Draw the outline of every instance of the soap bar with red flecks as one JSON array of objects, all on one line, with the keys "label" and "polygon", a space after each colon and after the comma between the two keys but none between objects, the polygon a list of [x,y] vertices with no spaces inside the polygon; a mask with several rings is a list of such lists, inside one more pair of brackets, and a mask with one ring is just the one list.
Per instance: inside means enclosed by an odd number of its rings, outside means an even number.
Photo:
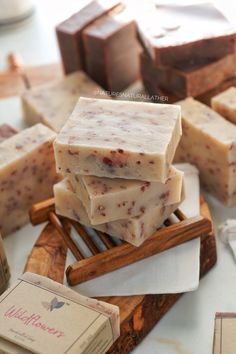
[{"label": "soap bar with red flecks", "polygon": [[7,124],[1,124],[0,127],[0,143],[9,138],[17,133],[17,130],[11,126]]},{"label": "soap bar with red flecks", "polygon": [[[94,97],[102,92],[102,88],[98,85],[81,70],[66,76],[62,79],[48,84],[39,86],[25,92],[21,97],[24,120],[29,124],[43,123],[56,132],[59,132],[72,112],[75,105],[79,97],[82,96]],[[104,99],[106,97],[105,91],[104,94]]]},{"label": "soap bar with red flecks", "polygon": [[183,180],[183,172],[178,170],[172,166],[168,175],[166,183],[140,181],[136,180],[104,178],[92,176],[84,176],[74,175],[70,176],[70,181],[74,190],[82,201],[90,220],[91,224],[99,224],[116,220],[137,216],[141,214],[146,210],[151,207],[162,205],[168,205],[180,202]]},{"label": "soap bar with red flecks", "polygon": [[200,173],[200,180],[207,190],[228,206],[230,206],[236,203],[236,126],[224,118],[207,106],[191,98],[186,99],[177,103],[181,106],[182,118],[183,134],[175,156],[175,161],[185,161],[196,165]]},{"label": "soap bar with red flecks", "polygon": [[226,90],[218,94],[211,99],[211,105],[214,110],[223,116],[228,120],[235,124],[236,122],[236,89],[235,87],[231,87]]},{"label": "soap bar with red flecks", "polygon": [[30,128],[26,129],[0,143],[0,189],[1,193],[0,214],[0,230],[3,236],[16,230],[23,225],[29,220],[28,212],[32,204],[43,200],[52,196],[53,192],[53,185],[58,179],[56,172],[53,148],[53,141],[57,134],[42,124],[38,124]]},{"label": "soap bar with red flecks", "polygon": [[72,114],[56,138],[54,148],[58,173],[69,174],[91,175],[103,177],[132,179],[165,182],[181,135],[181,120],[180,107],[175,105],[159,104],[136,102],[80,98]]},{"label": "soap bar with red flecks", "polygon": [[121,5],[120,1],[114,0],[93,0],[79,11],[61,23],[56,27],[56,32],[64,70],[65,73],[68,74],[81,69],[85,69],[84,54],[82,39],[82,31],[89,25],[93,22],[113,9]]},{"label": "soap bar with red flecks", "polygon": [[140,246],[147,238],[153,234],[171,214],[171,213],[177,209],[182,200],[182,195],[179,202],[166,206],[161,204],[143,211],[143,213],[139,216],[117,220],[97,225],[91,225],[89,218],[83,205],[77,194],[75,194],[68,179],[65,179],[54,186],[55,205],[57,214],[67,217],[90,227],[126,241],[136,246]]}]

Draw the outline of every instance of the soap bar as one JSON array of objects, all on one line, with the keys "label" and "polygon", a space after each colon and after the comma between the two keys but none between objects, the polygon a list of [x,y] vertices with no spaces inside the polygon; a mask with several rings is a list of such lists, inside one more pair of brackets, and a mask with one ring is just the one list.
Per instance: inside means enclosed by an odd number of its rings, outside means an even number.
[{"label": "soap bar", "polygon": [[1,124],[0,127],[0,143],[9,138],[17,133],[17,130],[11,126],[7,124]]},{"label": "soap bar", "polygon": [[89,217],[91,224],[98,224],[140,215],[146,210],[151,207],[162,205],[168,205],[176,203],[180,201],[183,179],[183,173],[175,168],[171,167],[166,183],[141,181],[124,179],[114,179],[91,176],[84,176],[74,175],[69,178],[75,192],[77,193],[83,204]]},{"label": "soap bar", "polygon": [[[87,96],[92,97],[97,95],[103,90],[82,71],[78,71],[78,72],[67,75],[64,79],[26,91],[21,97],[24,120],[29,124],[42,123],[57,132],[59,132],[72,112],[79,96]],[[107,98],[104,92],[103,98]]]},{"label": "soap bar", "polygon": [[179,7],[178,5],[170,6],[159,6],[157,9],[154,4],[152,10],[146,13],[144,12],[137,21],[140,35],[144,45],[157,65],[172,66],[180,68],[193,64],[207,64],[211,61],[219,59],[228,54],[233,54],[235,46],[235,29],[219,10],[212,3],[204,3],[202,4],[195,4]]},{"label": "soap bar", "polygon": [[223,313],[216,313],[215,318],[214,338],[213,343],[213,354],[225,353],[229,354],[233,354],[235,353],[236,341],[235,333],[236,327],[236,313],[232,312],[225,312]]},{"label": "soap bar", "polygon": [[82,40],[82,31],[90,24],[113,9],[121,5],[120,1],[114,0],[96,0],[91,2],[67,19],[61,23],[56,27],[56,33],[64,69],[64,72],[67,74],[85,68],[84,57],[84,52]]},{"label": "soap bar", "polygon": [[187,96],[192,96],[194,97],[212,89],[224,81],[225,78],[233,76],[235,72],[235,66],[236,62],[234,54],[228,55],[221,59],[211,62],[206,65],[189,65],[179,69],[168,67],[155,66],[151,58],[147,54],[143,53],[141,56],[141,70],[143,78],[149,78],[149,81],[154,82],[153,85],[156,85],[156,95],[159,88],[168,92],[174,93],[183,98]]},{"label": "soap bar", "polygon": [[32,353],[43,354],[51,354],[55,352],[56,347],[56,354],[84,354],[88,353],[99,354],[106,353],[113,343],[120,335],[119,310],[118,306],[107,303],[81,295],[68,288],[45,277],[31,273],[24,273],[13,286],[0,297],[0,314],[2,323],[5,323],[0,328],[0,337],[4,339],[4,344],[0,339],[0,350],[6,347],[6,344],[18,346],[19,350],[14,352],[21,353],[21,348]]},{"label": "soap bar", "polygon": [[214,110],[220,114],[233,123],[236,123],[236,89],[235,87],[231,87],[229,88],[223,92],[211,98],[211,105]]},{"label": "soap bar", "polygon": [[136,36],[136,24],[126,9],[118,14],[116,10],[98,20],[86,28],[83,32],[83,39],[85,56],[86,72],[98,83],[107,90],[114,91],[121,91],[138,79],[139,75],[139,60],[138,55],[140,48]]},{"label": "soap bar", "polygon": [[93,175],[102,177],[134,179],[165,182],[167,178],[168,171],[181,135],[181,124],[180,107],[173,105],[165,105],[149,103],[80,98],[72,114],[56,138],[54,146],[57,167],[58,173],[71,174]]},{"label": "soap bar", "polygon": [[140,246],[145,240],[155,232],[157,228],[161,226],[164,221],[169,217],[172,212],[176,210],[181,202],[181,200],[177,203],[166,206],[162,205],[149,208],[143,212],[140,216],[113,221],[107,223],[96,225],[91,225],[89,218],[83,205],[77,194],[75,194],[68,179],[65,179],[54,186],[54,191],[56,211],[57,214],[64,216],[79,222],[84,225],[92,227],[97,230],[104,232],[110,235],[126,241],[136,246]]},{"label": "soap bar", "polygon": [[57,134],[42,124],[38,124],[30,128],[26,129],[0,143],[0,188],[1,192],[0,215],[0,230],[3,236],[16,230],[29,221],[28,212],[32,204],[51,197],[53,193],[53,185],[58,179],[56,172],[53,148],[53,141]]},{"label": "soap bar", "polygon": [[177,103],[181,106],[182,118],[183,134],[175,156],[175,161],[186,161],[196,165],[200,172],[200,179],[204,187],[211,193],[228,206],[235,204],[236,200],[236,126],[225,119],[207,106],[191,98],[188,98]]}]

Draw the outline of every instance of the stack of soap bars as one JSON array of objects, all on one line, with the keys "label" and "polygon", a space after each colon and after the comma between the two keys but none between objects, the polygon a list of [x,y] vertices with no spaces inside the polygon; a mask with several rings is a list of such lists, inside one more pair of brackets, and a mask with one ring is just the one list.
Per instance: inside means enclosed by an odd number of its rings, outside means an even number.
[{"label": "stack of soap bars", "polygon": [[170,215],[178,206],[182,199],[183,173],[172,166],[172,161],[181,136],[181,120],[180,107],[175,105],[166,105],[147,103],[80,98],[72,114],[56,138],[54,145],[57,171],[64,176],[64,180],[54,186],[56,210],[59,215],[65,216],[138,246],[142,244]]},{"label": "stack of soap bars", "polygon": [[165,6],[154,7],[147,15],[143,14],[141,19],[137,20],[140,36],[142,40],[144,51],[141,55],[141,73],[145,87],[149,94],[156,95],[162,91],[168,94],[174,94],[179,98],[183,98],[189,96],[197,97],[217,87],[227,78],[234,76],[235,72],[235,29],[214,4],[206,3],[202,4],[193,4],[185,6]]}]

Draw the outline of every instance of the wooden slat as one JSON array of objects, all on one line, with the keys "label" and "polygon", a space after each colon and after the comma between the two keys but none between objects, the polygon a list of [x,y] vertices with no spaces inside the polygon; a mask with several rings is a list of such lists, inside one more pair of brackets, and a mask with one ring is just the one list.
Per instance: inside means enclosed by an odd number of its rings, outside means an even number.
[{"label": "wooden slat", "polygon": [[49,215],[49,219],[51,222],[55,227],[60,234],[67,246],[70,250],[74,256],[77,260],[82,260],[84,257],[81,251],[80,251],[75,243],[70,236],[70,234],[66,231],[61,222],[57,216],[54,212],[50,212]]},{"label": "wooden slat", "polygon": [[49,220],[49,213],[55,211],[55,202],[54,198],[53,198],[34,204],[31,208],[29,214],[31,223],[34,225],[36,225],[40,224]]},{"label": "wooden slat", "polygon": [[94,255],[99,253],[100,251],[96,244],[95,244],[91,238],[85,230],[80,224],[76,222],[71,220],[71,225],[72,225],[83,240],[89,249],[92,253]]},{"label": "wooden slat", "polygon": [[76,262],[68,267],[66,272],[67,280],[70,285],[75,285],[94,278],[106,273],[122,267],[158,253],[202,235],[208,234],[212,228],[211,222],[207,219],[200,216],[187,219],[181,222],[159,230],[144,242],[140,248],[124,242],[123,244],[101,253],[92,257],[87,258],[81,261]]},{"label": "wooden slat", "polygon": [[109,237],[109,236],[104,233],[100,231],[96,230],[97,235],[98,235],[104,244],[107,248],[107,249],[111,249],[115,247],[116,246]]}]

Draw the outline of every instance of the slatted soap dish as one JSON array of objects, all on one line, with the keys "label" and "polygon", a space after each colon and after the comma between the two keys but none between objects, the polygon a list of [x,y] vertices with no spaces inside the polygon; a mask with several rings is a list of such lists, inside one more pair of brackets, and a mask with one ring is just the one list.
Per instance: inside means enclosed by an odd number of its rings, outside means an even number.
[{"label": "slatted soap dish", "polygon": [[[176,221],[173,222],[172,218],[167,219],[162,227],[152,234],[140,247],[136,247],[126,242],[122,242],[117,245],[112,237],[100,231],[96,231],[96,235],[104,246],[102,251],[97,245],[87,228],[80,224],[80,223],[64,217],[58,216],[55,211],[55,206],[54,199],[52,198],[47,200],[33,205],[30,211],[30,217],[32,225],[37,225],[47,221],[53,224],[74,256],[76,260],[73,264],[69,265],[66,271],[67,280],[70,285],[75,285],[94,278],[145,258],[164,251],[168,249],[198,237],[205,238],[212,230],[212,224],[209,219],[199,216],[188,218],[178,209],[174,212]],[[71,236],[71,227],[75,230],[78,238],[81,238],[91,252],[92,256],[85,258],[82,250]]]}]

